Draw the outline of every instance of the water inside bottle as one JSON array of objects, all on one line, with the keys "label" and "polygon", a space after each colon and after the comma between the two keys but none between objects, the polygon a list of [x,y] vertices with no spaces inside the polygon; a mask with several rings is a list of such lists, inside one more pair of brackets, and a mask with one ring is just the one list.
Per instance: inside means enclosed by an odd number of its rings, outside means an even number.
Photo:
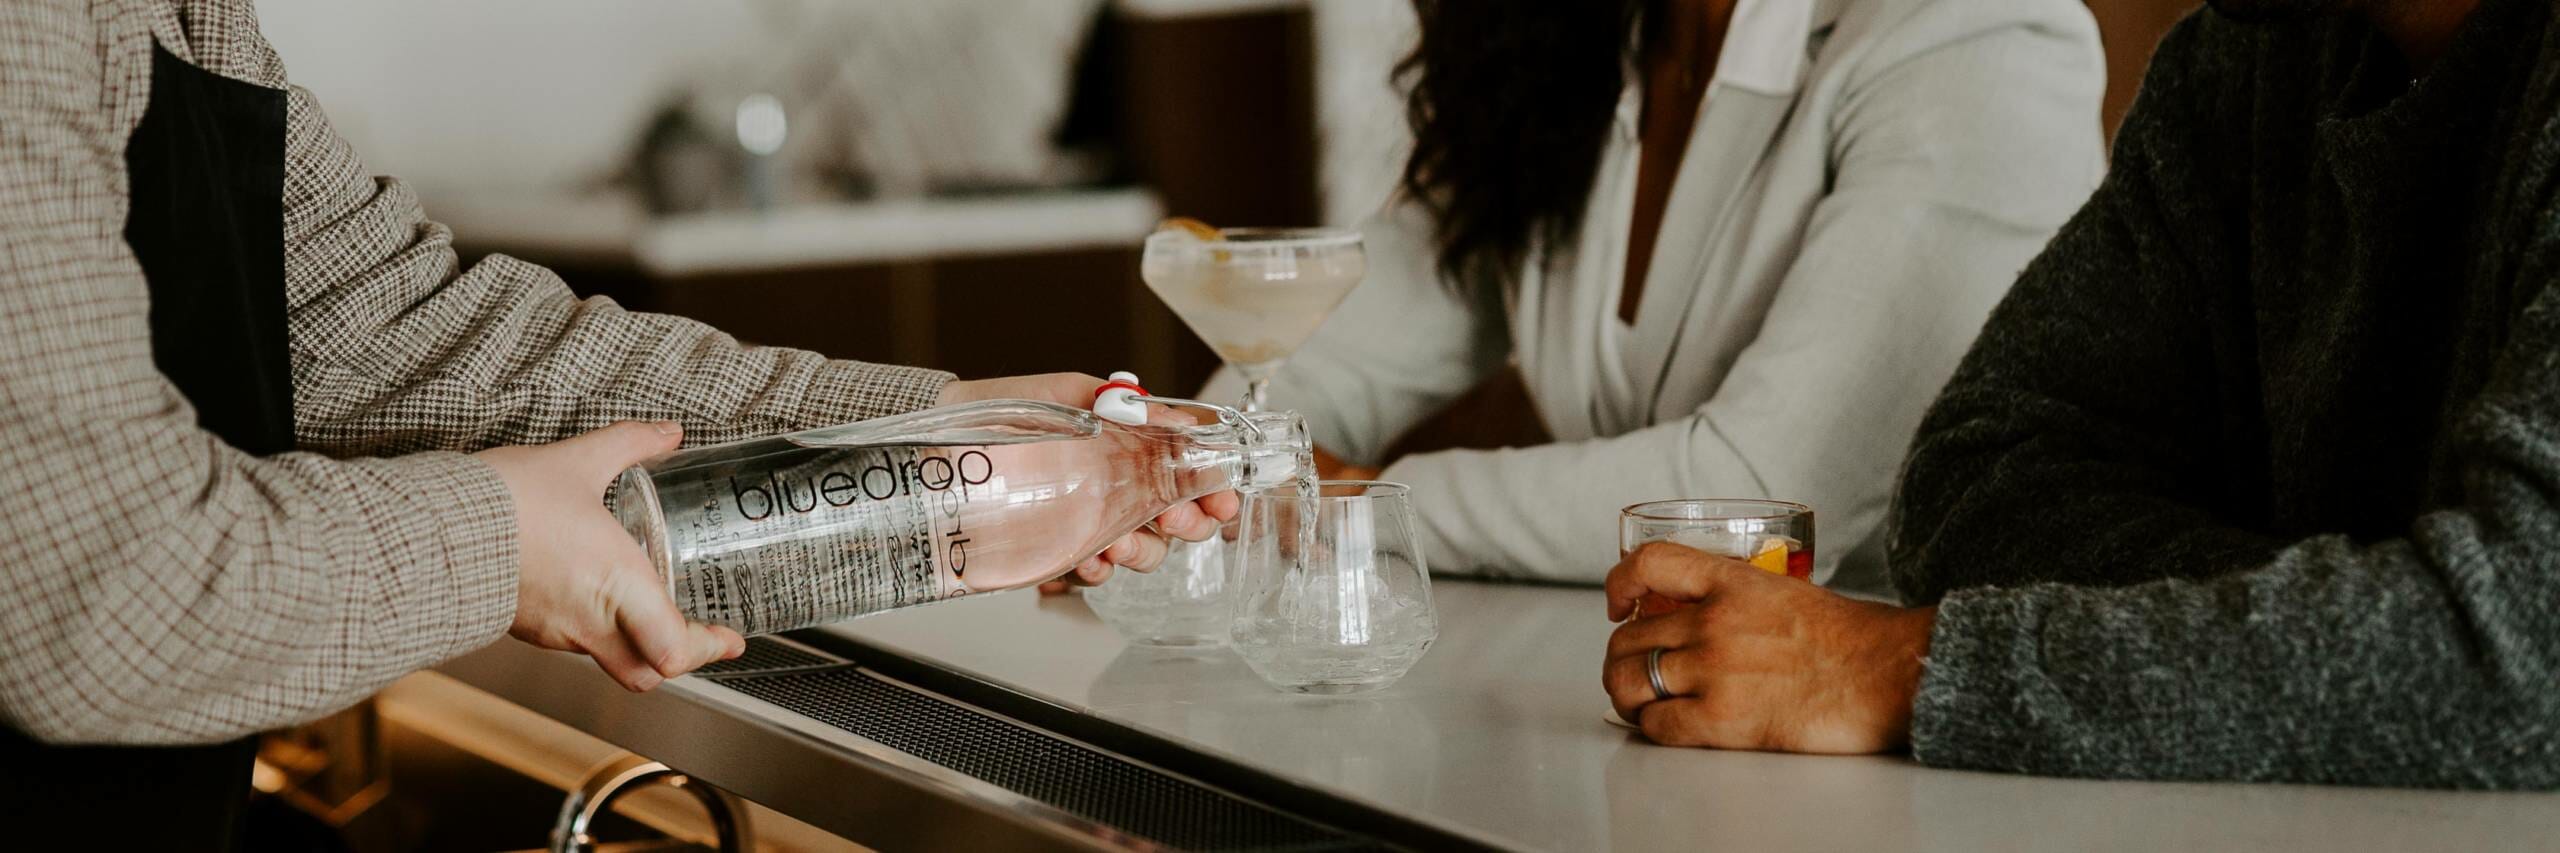
[{"label": "water inside bottle", "polygon": [[1047,404],[997,401],[671,454],[626,472],[607,500],[663,573],[674,600],[689,618],[731,626],[751,636],[954,597],[1026,586],[1052,578],[1178,501],[1245,484],[1274,486],[1303,472],[1255,462],[1263,452],[1303,469],[1307,453],[1293,415],[1274,425],[1097,427],[1089,413]]}]

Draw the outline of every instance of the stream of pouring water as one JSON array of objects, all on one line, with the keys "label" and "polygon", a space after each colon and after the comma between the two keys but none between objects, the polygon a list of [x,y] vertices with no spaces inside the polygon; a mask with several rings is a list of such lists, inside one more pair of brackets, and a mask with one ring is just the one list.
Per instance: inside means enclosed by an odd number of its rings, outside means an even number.
[{"label": "stream of pouring water", "polygon": [[1318,479],[1311,442],[1296,457],[1296,475],[1293,482],[1298,509],[1297,547],[1290,567],[1290,571],[1303,571],[1307,560],[1314,551],[1318,519],[1320,515]]},{"label": "stream of pouring water", "polygon": [[1300,624],[1311,604],[1306,597],[1316,593],[1310,564],[1315,558],[1317,529],[1321,514],[1319,482],[1311,444],[1296,456],[1294,476],[1288,486],[1294,491],[1292,508],[1296,523],[1296,547],[1289,550],[1281,562],[1268,570],[1279,573],[1271,581],[1270,595],[1277,597],[1275,604],[1282,620],[1291,624],[1290,634],[1311,630],[1326,632],[1326,626]]}]

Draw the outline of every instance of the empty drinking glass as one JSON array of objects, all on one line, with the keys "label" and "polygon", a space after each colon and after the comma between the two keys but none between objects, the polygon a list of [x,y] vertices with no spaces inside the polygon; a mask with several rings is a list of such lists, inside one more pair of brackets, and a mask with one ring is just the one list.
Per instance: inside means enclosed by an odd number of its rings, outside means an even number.
[{"label": "empty drinking glass", "polygon": [[1310,496],[1288,486],[1257,492],[1246,501],[1238,539],[1229,549],[1236,588],[1232,644],[1251,669],[1275,687],[1292,692],[1336,694],[1381,689],[1403,676],[1422,655],[1437,633],[1426,563],[1405,485],[1365,481],[1322,481]]},{"label": "empty drinking glass", "polygon": [[1176,647],[1211,647],[1227,643],[1232,617],[1227,594],[1230,585],[1225,550],[1214,540],[1170,549],[1161,565],[1151,572],[1117,571],[1109,581],[1085,591],[1085,600],[1098,617],[1129,642],[1141,645]]}]

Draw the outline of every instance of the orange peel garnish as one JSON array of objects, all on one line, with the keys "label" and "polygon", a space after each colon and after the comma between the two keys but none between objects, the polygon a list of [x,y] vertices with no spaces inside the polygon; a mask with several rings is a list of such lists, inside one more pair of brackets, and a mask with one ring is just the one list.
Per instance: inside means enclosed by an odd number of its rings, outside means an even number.
[{"label": "orange peel garnish", "polygon": [[1164,219],[1154,229],[1159,232],[1179,229],[1204,242],[1221,242],[1224,238],[1220,230],[1202,221],[1188,217],[1177,216]]},{"label": "orange peel garnish", "polygon": [[1772,539],[1767,542],[1760,551],[1752,556],[1748,562],[1755,567],[1767,572],[1783,575],[1788,574],[1789,547],[1785,542]]}]

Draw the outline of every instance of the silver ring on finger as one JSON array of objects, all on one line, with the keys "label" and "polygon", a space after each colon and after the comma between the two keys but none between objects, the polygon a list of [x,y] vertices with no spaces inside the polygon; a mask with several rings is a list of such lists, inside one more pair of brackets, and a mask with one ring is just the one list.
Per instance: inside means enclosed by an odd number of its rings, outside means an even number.
[{"label": "silver ring on finger", "polygon": [[1649,652],[1646,661],[1646,672],[1656,700],[1672,699],[1673,694],[1668,690],[1659,664],[1666,649],[1657,647]]}]

